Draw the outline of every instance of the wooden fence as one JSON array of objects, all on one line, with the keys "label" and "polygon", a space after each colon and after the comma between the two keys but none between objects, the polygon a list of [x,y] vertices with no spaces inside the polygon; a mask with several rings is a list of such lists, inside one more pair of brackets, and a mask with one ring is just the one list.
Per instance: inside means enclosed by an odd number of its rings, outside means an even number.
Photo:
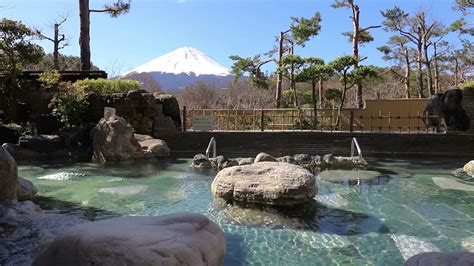
[{"label": "wooden fence", "polygon": [[212,117],[213,121],[213,125],[212,130],[223,131],[302,131],[306,130],[313,131],[330,132],[335,131],[358,132],[388,132],[411,133],[433,133],[442,131],[440,127],[434,128],[429,128],[424,122],[425,118],[436,122],[438,126],[441,122],[438,116],[432,116],[426,117],[419,111],[413,114],[409,113],[402,115],[389,112],[385,113],[380,112],[376,114],[364,112],[359,109],[346,109],[342,110],[339,123],[336,122],[338,114],[337,109],[317,109],[315,113],[313,108],[295,109],[257,109],[253,110],[231,109],[200,109],[186,110],[186,108],[182,109],[183,124],[183,129],[188,130],[193,130],[193,120],[198,117]]}]

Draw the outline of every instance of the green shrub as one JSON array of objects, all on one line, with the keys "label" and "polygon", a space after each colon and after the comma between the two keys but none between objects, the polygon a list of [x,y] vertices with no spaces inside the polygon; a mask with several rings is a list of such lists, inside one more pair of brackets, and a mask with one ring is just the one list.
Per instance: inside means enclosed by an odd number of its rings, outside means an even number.
[{"label": "green shrub", "polygon": [[86,92],[94,92],[100,95],[105,95],[115,93],[125,93],[131,90],[136,90],[141,88],[141,82],[134,80],[117,80],[99,79],[93,80],[89,79],[80,80],[75,82],[74,84],[84,88]]},{"label": "green shrub", "polygon": [[46,89],[52,88],[58,86],[59,83],[61,79],[61,75],[59,71],[57,70],[53,70],[51,71],[46,71],[41,74],[38,79],[38,80],[41,84],[42,87]]},{"label": "green shrub", "polygon": [[76,84],[67,83],[64,82],[59,84],[59,91],[53,98],[52,102],[54,106],[52,113],[63,123],[67,126],[75,125],[79,125],[83,122],[81,118],[87,109],[86,95],[85,88]]},{"label": "green shrub", "polygon": [[474,81],[469,81],[467,82],[466,82],[459,84],[459,87],[462,89],[474,89]]}]

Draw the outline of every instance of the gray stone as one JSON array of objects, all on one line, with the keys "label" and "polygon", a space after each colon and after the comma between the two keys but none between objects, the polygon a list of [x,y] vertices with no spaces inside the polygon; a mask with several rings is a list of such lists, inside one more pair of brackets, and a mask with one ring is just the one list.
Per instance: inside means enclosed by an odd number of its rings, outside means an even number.
[{"label": "gray stone", "polygon": [[287,155],[288,156],[279,157],[278,156],[277,161],[282,162],[284,162],[294,164],[295,162],[295,161],[294,157]]},{"label": "gray stone", "polygon": [[366,160],[355,156],[353,157],[334,156],[331,154],[326,154],[328,155],[324,155],[321,164],[324,168],[345,169],[362,168],[366,167],[368,164]]},{"label": "gray stone", "polygon": [[277,159],[274,157],[266,153],[262,152],[255,157],[254,163],[263,162],[277,162]]},{"label": "gray stone", "polygon": [[188,213],[180,213],[155,217],[120,217],[77,226],[60,236],[39,256],[35,260],[33,265],[156,265],[218,265],[222,264],[226,249],[225,235],[220,228],[206,217],[200,214]]},{"label": "gray stone", "polygon": [[198,168],[211,168],[212,166],[211,162],[210,161],[205,155],[201,154],[196,154],[198,155],[195,155],[192,161],[192,166]]},{"label": "gray stone", "polygon": [[162,140],[158,139],[146,139],[148,140],[139,141],[139,145],[140,145],[142,150],[151,152],[152,155],[156,157],[163,157],[170,156],[170,150],[166,142]]},{"label": "gray stone", "polygon": [[248,157],[250,158],[242,158],[238,160],[238,165],[246,165],[253,164],[254,162],[254,158]]},{"label": "gray stone", "polygon": [[303,167],[286,163],[274,162],[259,162],[251,165],[237,166],[224,169],[218,173],[211,185],[211,190],[213,194],[226,200],[233,200],[239,202],[287,206],[292,205],[303,204],[312,201],[317,191],[315,184],[315,177],[307,170]]},{"label": "gray stone", "polygon": [[147,140],[154,139],[152,136],[140,134],[134,134],[135,139],[139,142]]},{"label": "gray stone", "polygon": [[474,253],[468,252],[442,253],[444,252],[430,252],[418,254],[408,259],[404,264],[406,266],[439,266],[443,265],[470,266],[474,265]]},{"label": "gray stone", "polygon": [[93,159],[98,162],[115,161],[129,160],[143,158],[144,154],[140,146],[134,137],[132,127],[126,120],[119,116],[113,115],[107,120],[103,118],[92,131],[94,152],[93,153]]},{"label": "gray stone", "polygon": [[19,138],[19,145],[23,148],[42,153],[54,152],[60,150],[64,148],[64,144],[63,143],[58,135],[37,135],[39,136],[24,135]]},{"label": "gray stone", "polygon": [[25,179],[21,177],[18,177],[18,183],[17,192],[18,200],[20,201],[29,200],[31,199],[37,194],[38,190],[30,180]]},{"label": "gray stone", "polygon": [[0,146],[0,203],[9,203],[13,201],[17,200],[18,173],[17,166],[16,162],[13,157],[9,154],[7,150]]},{"label": "gray stone", "polygon": [[474,160],[472,160],[470,161],[464,165],[463,170],[465,172],[472,177],[474,177]]},{"label": "gray stone", "polygon": [[293,157],[296,163],[300,165],[311,165],[313,160],[312,161],[312,156],[308,154],[297,154],[293,156]]}]

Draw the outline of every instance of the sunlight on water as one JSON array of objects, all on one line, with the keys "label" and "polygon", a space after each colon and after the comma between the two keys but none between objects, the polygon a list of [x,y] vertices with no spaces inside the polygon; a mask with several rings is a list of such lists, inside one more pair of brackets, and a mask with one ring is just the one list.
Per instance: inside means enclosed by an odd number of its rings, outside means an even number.
[{"label": "sunlight on water", "polygon": [[226,265],[321,265],[336,264],[375,265],[402,264],[407,257],[422,251],[440,250],[445,252],[474,250],[474,192],[467,189],[457,191],[455,187],[468,188],[472,185],[472,180],[455,177],[452,172],[461,166],[452,161],[413,161],[384,159],[380,160],[369,160],[371,174],[375,175],[362,182],[347,182],[340,176],[328,182],[318,178],[317,185],[319,190],[315,203],[298,210],[291,210],[257,207],[251,209],[233,206],[211,196],[210,185],[216,173],[210,170],[191,169],[189,160],[176,160],[111,164],[100,166],[93,164],[20,166],[19,171],[20,175],[34,182],[40,191],[36,201],[49,212],[73,214],[93,220],[125,215],[158,215],[175,212],[189,211],[202,213],[221,226],[226,233],[227,245]]}]

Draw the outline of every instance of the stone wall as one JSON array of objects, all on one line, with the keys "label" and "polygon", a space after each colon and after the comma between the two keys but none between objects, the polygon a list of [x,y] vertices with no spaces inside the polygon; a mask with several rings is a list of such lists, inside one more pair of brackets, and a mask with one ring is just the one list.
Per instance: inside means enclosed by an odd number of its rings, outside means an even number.
[{"label": "stone wall", "polygon": [[[135,133],[155,136],[156,137],[166,134],[170,134],[180,130],[181,120],[179,114],[179,106],[176,100],[173,96],[159,93],[152,94],[141,90],[134,90],[127,93],[119,93],[103,96],[95,94],[90,94],[87,100],[89,104],[86,114],[85,121],[92,123],[97,123],[103,117],[104,107],[111,107],[116,109],[116,114],[124,118],[133,126]],[[176,114],[177,111],[178,117],[166,114]],[[170,105],[170,101],[175,103]]]}]

